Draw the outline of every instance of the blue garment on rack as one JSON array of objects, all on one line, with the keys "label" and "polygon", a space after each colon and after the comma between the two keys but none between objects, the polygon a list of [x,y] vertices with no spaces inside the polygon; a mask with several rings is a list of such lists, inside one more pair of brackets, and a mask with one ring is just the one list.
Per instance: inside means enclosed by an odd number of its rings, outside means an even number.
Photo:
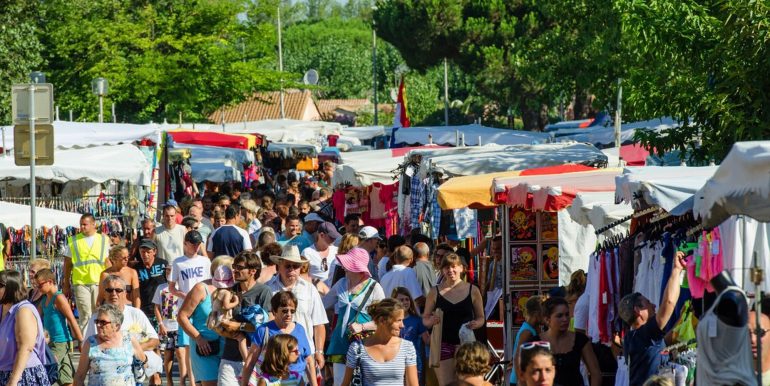
[{"label": "blue garment on rack", "polygon": [[455,228],[458,239],[462,240],[468,238],[476,237],[477,229],[477,211],[473,209],[467,208],[456,209],[453,211],[455,223]]},{"label": "blue garment on rack", "polygon": [[433,183],[430,189],[430,196],[428,197],[430,217],[431,231],[431,238],[438,238],[440,230],[441,218],[441,208],[438,202],[437,196],[438,190],[438,183]]},{"label": "blue garment on rack", "polygon": [[417,171],[415,168],[415,175],[411,178],[410,185],[410,224],[411,228],[418,228],[420,224],[419,223],[419,219],[422,207],[423,195],[423,184],[421,180],[417,176]]}]

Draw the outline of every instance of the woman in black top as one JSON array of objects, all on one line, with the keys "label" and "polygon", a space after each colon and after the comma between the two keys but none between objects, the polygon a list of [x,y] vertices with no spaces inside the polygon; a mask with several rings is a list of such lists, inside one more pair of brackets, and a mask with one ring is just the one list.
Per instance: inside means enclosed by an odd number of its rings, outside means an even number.
[{"label": "woman in black top", "polygon": [[[464,261],[457,255],[452,252],[443,257],[439,267],[444,277],[443,281],[437,286],[432,288],[426,299],[425,309],[423,315],[423,324],[429,328],[440,322],[442,323],[441,361],[436,373],[439,385],[446,385],[456,380],[454,354],[460,343],[458,332],[463,324],[467,323],[469,328],[478,329],[484,325],[483,301],[479,289],[464,281],[462,276],[466,269]],[[441,309],[443,313],[443,320],[434,314],[435,309]]]},{"label": "woman in black top", "polygon": [[542,336],[546,341],[550,342],[551,348],[556,364],[555,384],[584,386],[583,378],[580,372],[580,360],[584,361],[589,372],[590,386],[600,386],[602,381],[600,369],[589,338],[584,334],[569,331],[569,323],[570,319],[568,302],[563,297],[554,297],[544,301],[543,308],[548,329]]}]

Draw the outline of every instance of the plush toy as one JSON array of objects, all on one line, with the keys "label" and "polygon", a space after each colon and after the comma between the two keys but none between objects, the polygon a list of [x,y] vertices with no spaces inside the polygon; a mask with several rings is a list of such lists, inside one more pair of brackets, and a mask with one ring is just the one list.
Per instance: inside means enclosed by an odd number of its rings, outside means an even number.
[{"label": "plush toy", "polygon": [[207,327],[221,336],[232,339],[237,340],[239,344],[239,350],[244,358],[248,355],[246,338],[244,334],[227,330],[222,323],[233,320],[233,309],[239,305],[240,301],[239,297],[231,290],[235,283],[232,268],[226,265],[220,265],[215,271],[212,280],[212,285],[217,289],[211,294],[212,302],[212,310],[207,319]]}]

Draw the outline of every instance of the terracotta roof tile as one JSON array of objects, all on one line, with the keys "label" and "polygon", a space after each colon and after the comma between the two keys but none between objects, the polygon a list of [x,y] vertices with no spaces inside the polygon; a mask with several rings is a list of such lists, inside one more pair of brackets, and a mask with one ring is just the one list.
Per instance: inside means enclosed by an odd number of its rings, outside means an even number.
[{"label": "terracotta roof tile", "polygon": [[[280,91],[274,91],[272,92],[263,92],[255,93],[251,99],[234,106],[220,108],[209,116],[209,120],[216,124],[222,124],[222,111],[224,111],[224,119],[225,123],[229,123],[247,121],[254,121],[272,119],[280,119]],[[313,104],[312,108],[317,109],[311,95],[310,90],[284,90],[284,110],[286,119],[292,119],[301,120],[306,119],[305,114],[308,104]]]},{"label": "terracotta roof tile", "polygon": [[345,110],[356,110],[361,107],[365,106],[370,105],[370,101],[367,99],[322,99],[317,101],[317,105],[319,110],[321,114],[325,114],[333,111],[339,108],[343,108]]}]

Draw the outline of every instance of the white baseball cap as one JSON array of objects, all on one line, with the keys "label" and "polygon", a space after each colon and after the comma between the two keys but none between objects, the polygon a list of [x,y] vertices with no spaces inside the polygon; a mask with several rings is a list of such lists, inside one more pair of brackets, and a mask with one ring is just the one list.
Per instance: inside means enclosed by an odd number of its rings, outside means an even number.
[{"label": "white baseball cap", "polygon": [[359,230],[359,237],[362,239],[371,239],[375,238],[381,240],[382,240],[377,229],[371,226],[365,226]]}]

